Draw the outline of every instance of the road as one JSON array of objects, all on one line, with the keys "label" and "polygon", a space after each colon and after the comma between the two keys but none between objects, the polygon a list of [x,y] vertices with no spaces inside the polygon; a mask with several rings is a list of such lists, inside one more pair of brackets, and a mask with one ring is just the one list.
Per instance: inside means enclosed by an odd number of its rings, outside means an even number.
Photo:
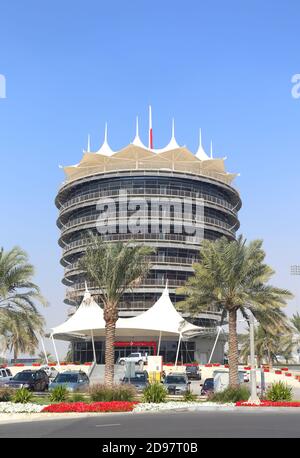
[{"label": "road", "polygon": [[300,409],[288,409],[272,411],[265,409],[256,410],[252,409],[233,411],[173,412],[164,413],[116,414],[97,415],[88,417],[82,417],[57,420],[44,420],[31,422],[27,421],[20,423],[0,424],[0,438],[21,438],[25,437],[44,438],[73,438],[77,437],[84,438],[183,438],[252,437],[267,437],[271,438],[280,437],[300,437]]}]

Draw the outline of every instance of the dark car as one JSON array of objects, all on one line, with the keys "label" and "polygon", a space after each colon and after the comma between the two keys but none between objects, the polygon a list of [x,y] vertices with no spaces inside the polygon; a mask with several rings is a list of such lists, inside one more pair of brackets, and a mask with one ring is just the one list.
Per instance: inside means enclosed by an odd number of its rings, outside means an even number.
[{"label": "dark car", "polygon": [[24,370],[16,374],[16,375],[4,385],[13,388],[26,388],[31,391],[37,391],[39,392],[47,390],[49,385],[49,379],[46,373],[42,370]]},{"label": "dark car", "polygon": [[196,380],[201,380],[201,372],[198,366],[187,366],[186,369],[186,374],[189,380],[193,379]]},{"label": "dark car", "polygon": [[201,390],[201,394],[202,396],[206,396],[214,392],[214,379],[212,378],[209,378],[205,379],[205,380]]},{"label": "dark car", "polygon": [[130,384],[136,387],[137,391],[141,391],[149,385],[148,376],[147,372],[136,372],[134,377],[129,377],[131,378],[125,377],[122,380],[122,384]]}]

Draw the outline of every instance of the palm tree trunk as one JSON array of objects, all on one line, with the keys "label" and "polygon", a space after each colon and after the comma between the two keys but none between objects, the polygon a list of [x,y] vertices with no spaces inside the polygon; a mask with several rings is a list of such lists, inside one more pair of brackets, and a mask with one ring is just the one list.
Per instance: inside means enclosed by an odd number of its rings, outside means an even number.
[{"label": "palm tree trunk", "polygon": [[105,372],[104,383],[110,387],[113,385],[114,381],[114,355],[115,357],[114,350],[115,334],[116,324],[118,317],[118,310],[117,305],[113,302],[107,302],[104,306],[105,333]]},{"label": "palm tree trunk", "polygon": [[237,313],[236,309],[231,309],[229,312],[229,349],[228,353],[229,365],[229,385],[235,387],[233,386],[238,386],[239,382],[238,377],[238,348],[237,325]]}]

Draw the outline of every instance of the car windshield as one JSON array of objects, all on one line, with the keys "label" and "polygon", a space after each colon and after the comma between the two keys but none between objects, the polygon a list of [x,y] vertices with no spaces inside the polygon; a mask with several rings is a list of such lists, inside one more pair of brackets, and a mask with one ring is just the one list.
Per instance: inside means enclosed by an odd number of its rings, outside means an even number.
[{"label": "car windshield", "polygon": [[139,376],[137,376],[129,378],[127,377],[124,378],[124,381],[127,382],[136,383],[134,382],[143,383],[146,381],[146,377],[143,375]]},{"label": "car windshield", "polygon": [[78,381],[78,374],[60,374],[55,378],[55,382],[58,383],[77,383]]},{"label": "car windshield", "polygon": [[211,380],[209,379],[207,380],[205,380],[204,384],[204,388],[213,388],[214,384],[214,382],[212,378]]},{"label": "car windshield", "polygon": [[190,366],[189,368],[188,366],[186,370],[189,372],[196,372],[197,371],[197,367],[193,366]]},{"label": "car windshield", "polygon": [[15,381],[30,381],[34,379],[35,377],[35,373],[29,372],[20,372],[14,376],[13,379]]},{"label": "car windshield", "polygon": [[166,379],[166,383],[169,384],[185,384],[186,382],[185,377],[179,376],[167,376]]}]

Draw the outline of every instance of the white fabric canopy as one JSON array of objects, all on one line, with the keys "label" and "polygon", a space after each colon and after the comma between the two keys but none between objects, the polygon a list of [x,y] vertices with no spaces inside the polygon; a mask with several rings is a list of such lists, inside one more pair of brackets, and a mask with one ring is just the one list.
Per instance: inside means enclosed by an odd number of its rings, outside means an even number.
[{"label": "white fabric canopy", "polygon": [[[158,301],[148,310],[135,317],[129,318],[118,318],[116,325],[116,336],[131,337],[160,335],[185,335],[189,333],[198,334],[205,329],[194,325],[184,319],[175,308],[170,299],[167,285]],[[86,289],[83,300],[81,304],[74,314],[64,323],[52,329],[51,335],[64,340],[69,335],[76,335],[83,337],[87,335],[101,336],[105,336],[105,322],[103,316],[103,310],[94,300],[86,287]]]}]

